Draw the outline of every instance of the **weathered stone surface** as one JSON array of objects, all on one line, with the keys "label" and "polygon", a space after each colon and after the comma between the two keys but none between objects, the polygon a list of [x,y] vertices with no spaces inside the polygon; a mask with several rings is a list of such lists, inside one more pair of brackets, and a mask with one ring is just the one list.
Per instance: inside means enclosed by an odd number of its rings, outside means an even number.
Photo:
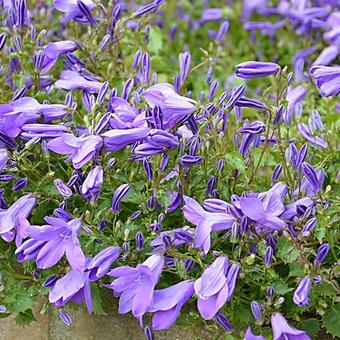
[{"label": "weathered stone surface", "polygon": [[[74,322],[69,326],[65,325],[59,317],[57,309],[53,308],[42,317],[36,310],[34,314],[38,321],[31,323],[28,327],[22,328],[17,326],[15,322],[15,315],[4,319],[0,319],[0,340],[103,340],[145,340],[145,336],[143,331],[139,325],[138,321],[129,314],[120,316],[117,312],[117,300],[113,299],[111,294],[104,295],[104,308],[107,314],[102,316],[88,315],[84,307],[77,308],[68,306],[63,310],[68,311]],[[204,327],[196,327],[190,330],[177,326],[170,330],[156,333],[156,340],[198,340],[223,339],[223,331],[214,332]]]},{"label": "weathered stone surface", "polygon": [[0,319],[0,339],[3,340],[49,340],[48,333],[48,325],[49,315],[45,315],[43,316],[36,313],[35,312],[35,316],[37,320],[36,322],[32,322],[29,326],[25,327],[20,327],[16,324],[15,319],[15,314],[5,318]]}]

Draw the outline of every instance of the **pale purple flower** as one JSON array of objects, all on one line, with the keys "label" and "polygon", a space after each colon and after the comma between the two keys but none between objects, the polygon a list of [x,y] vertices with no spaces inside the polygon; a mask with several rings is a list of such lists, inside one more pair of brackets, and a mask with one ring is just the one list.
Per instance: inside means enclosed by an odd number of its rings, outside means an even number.
[{"label": "pale purple flower", "polygon": [[55,281],[50,290],[49,295],[49,302],[53,304],[57,308],[65,305],[69,300],[77,304],[82,304],[85,300],[89,314],[92,314],[93,304],[89,276],[89,274],[85,272],[81,271],[81,272],[72,269],[62,277],[56,281]]},{"label": "pale purple flower", "polygon": [[295,328],[289,325],[284,317],[279,313],[276,313],[272,315],[271,319],[271,323],[273,331],[273,340],[297,340],[295,339],[304,340],[311,340],[309,336],[307,335],[305,331],[302,331]]},{"label": "pale purple flower", "polygon": [[317,65],[328,66],[331,62],[337,58],[340,52],[340,50],[338,46],[333,45],[327,47],[322,51],[318,57],[313,63],[313,65]]},{"label": "pale purple flower", "polygon": [[[54,0],[54,2],[53,7],[58,10],[64,13],[64,18],[60,20],[61,23],[65,23],[77,17],[79,17],[83,16],[83,13],[80,8],[78,4],[78,0]],[[90,11],[94,9],[96,5],[92,0],[82,0],[82,1]]]},{"label": "pale purple flower", "polygon": [[303,123],[299,123],[298,125],[298,129],[302,136],[311,144],[315,146],[323,149],[327,149],[328,147],[328,142],[319,137],[313,135],[310,129],[307,125]]},{"label": "pale purple flower", "polygon": [[44,48],[44,55],[43,62],[41,70],[41,74],[45,74],[46,73],[54,66],[57,61],[59,56],[68,52],[72,52],[74,51],[78,48],[78,44],[76,42],[69,40],[64,40],[66,41],[51,42],[47,44]]},{"label": "pale purple flower", "polygon": [[293,298],[294,303],[299,307],[306,306],[310,304],[309,295],[311,287],[311,279],[308,277],[304,277],[300,282],[294,293]]},{"label": "pale purple flower", "polygon": [[340,92],[340,66],[332,66],[334,67],[326,66],[316,65],[311,67],[310,71],[312,75],[316,80],[317,85],[320,91],[320,95],[325,97],[332,96],[337,96]]},{"label": "pale purple flower", "polygon": [[231,299],[235,286],[236,280],[240,267],[237,263],[229,266],[228,258],[220,256],[205,270],[200,278],[196,280],[194,286],[195,292],[198,298],[197,303],[198,309],[202,317],[207,320],[213,318],[226,302]]},{"label": "pale purple flower", "polygon": [[265,337],[264,337],[260,335],[257,336],[252,333],[250,326],[246,329],[244,340],[266,340]]},{"label": "pale purple flower", "polygon": [[2,171],[5,167],[7,163],[9,158],[8,159],[8,154],[6,150],[7,149],[0,149],[0,172],[2,172]]},{"label": "pale purple flower", "polygon": [[62,88],[67,90],[80,89],[86,90],[90,92],[98,92],[102,86],[102,83],[99,82],[94,80],[89,80],[85,78],[77,72],[69,70],[64,70],[60,75],[59,80],[56,81],[54,85],[58,88]]},{"label": "pale purple flower", "polygon": [[[305,210],[314,206],[314,202],[311,198],[307,197],[298,200],[292,203],[287,205],[284,207],[284,211],[280,217],[281,219],[286,220],[294,220],[295,217],[298,217],[302,215]],[[303,211],[301,214],[301,210]]]},{"label": "pale purple flower", "polygon": [[[34,207],[36,202],[36,200],[32,195],[28,194],[28,195],[23,196],[11,205],[8,209],[4,209],[0,211],[0,233],[1,237],[6,239],[11,234],[8,234],[19,227],[23,220],[27,219]],[[9,238],[14,238],[14,235],[11,237]]]},{"label": "pale purple flower", "polygon": [[230,23],[229,23],[228,19],[221,24],[217,33],[215,37],[215,40],[220,44],[222,43],[226,33],[228,32]]},{"label": "pale purple flower", "polygon": [[154,291],[152,302],[147,312],[153,313],[152,324],[154,330],[162,330],[171,328],[171,327],[176,320],[178,316],[183,305],[190,299],[194,292],[194,282],[191,280],[187,280],[171,286],[164,289]]},{"label": "pale purple flower", "polygon": [[179,146],[178,138],[172,134],[168,132],[161,130],[155,129],[153,129],[148,132],[147,141],[151,144],[158,147],[171,148],[175,148]]},{"label": "pale purple flower", "polygon": [[55,179],[54,182],[54,184],[57,189],[62,196],[66,198],[70,198],[73,194],[72,190],[60,179]]},{"label": "pale purple flower", "polygon": [[27,140],[36,139],[38,138],[47,139],[59,137],[63,135],[68,132],[69,132],[69,130],[66,126],[59,124],[26,124],[21,127],[22,131],[20,135],[21,138]]},{"label": "pale purple flower", "polygon": [[287,102],[288,100],[288,104],[286,112],[283,114],[284,120],[287,124],[288,123],[294,118],[296,113],[307,93],[307,92],[306,88],[302,85],[300,85],[294,88],[289,88],[286,97]]},{"label": "pale purple flower", "polygon": [[183,208],[183,213],[186,219],[192,224],[196,225],[195,234],[195,242],[194,247],[199,248],[206,253],[209,251],[211,243],[211,238],[210,233],[213,231],[217,231],[224,230],[230,228],[234,222],[234,217],[226,213],[214,213],[206,211],[199,205],[197,201],[187,196],[184,197],[185,204]]},{"label": "pale purple flower", "polygon": [[163,120],[164,128],[170,128],[174,126],[177,122],[183,119],[193,113],[196,109],[196,102],[189,98],[181,96],[175,92],[174,87],[167,83],[159,83],[152,86],[146,90],[142,92],[142,94],[150,107],[153,108],[158,104],[162,110],[163,114]]},{"label": "pale purple flower", "polygon": [[236,69],[236,76],[240,78],[248,79],[268,76],[270,75],[274,75],[280,70],[280,66],[278,64],[270,62],[247,61],[239,64],[235,67]]},{"label": "pale purple flower", "polygon": [[35,123],[40,117],[39,112],[41,112],[44,118],[45,122],[49,122],[54,120],[63,118],[67,112],[67,108],[65,105],[57,104],[41,104],[33,98],[29,97],[22,97],[11,102],[7,104],[0,104],[0,131],[3,131],[7,136],[12,137],[16,137],[20,133],[22,126],[26,124]]},{"label": "pale purple flower", "polygon": [[35,255],[36,263],[38,268],[43,269],[50,268],[60,261],[60,260],[65,254],[68,261],[72,268],[76,271],[82,272],[85,267],[85,257],[79,243],[78,237],[81,227],[80,221],[76,219],[66,222],[62,219],[51,217],[45,217],[44,220],[49,224],[40,226],[28,226],[28,234],[31,238],[23,243],[20,247],[17,248],[16,253],[19,256],[24,255],[28,252],[33,240],[41,247]]},{"label": "pale purple flower", "polygon": [[147,312],[151,305],[153,297],[155,285],[157,284],[164,265],[164,260],[162,256],[158,254],[153,254],[142,264],[138,264],[136,268],[133,268],[128,266],[124,266],[113,269],[108,276],[119,277],[107,286],[114,291],[114,295],[120,297],[119,302],[119,308],[118,312],[121,314],[125,314],[132,310],[133,315],[138,318],[141,319],[143,315]]},{"label": "pale purple flower", "polygon": [[111,246],[106,248],[97,254],[89,263],[86,267],[85,272],[88,272],[88,276],[90,281],[95,281],[99,279],[105,275],[109,270],[113,262],[117,260],[120,254],[120,249],[116,246]]},{"label": "pale purple flower", "polygon": [[112,112],[110,123],[111,128],[116,129],[127,129],[136,127],[140,127],[144,123],[143,114],[138,115],[138,110],[131,106],[125,99],[117,97],[111,97],[109,101],[109,105],[108,109]]},{"label": "pale purple flower", "polygon": [[187,78],[188,72],[190,68],[191,61],[191,57],[190,52],[183,52],[185,53],[180,53],[178,59],[179,57],[180,72],[179,77],[179,81],[181,85],[184,83],[186,78]]},{"label": "pale purple flower", "polygon": [[83,196],[95,195],[99,192],[101,187],[102,187],[103,181],[103,170],[101,166],[97,166],[91,169],[82,185],[81,191]]},{"label": "pale purple flower", "polygon": [[122,130],[120,129],[115,129],[107,131],[101,135],[104,137],[104,144],[107,150],[111,152],[117,151],[127,146],[135,143],[141,141],[146,140],[150,128],[142,127],[134,128]]},{"label": "pale purple flower", "polygon": [[265,193],[263,193],[258,197],[240,197],[239,204],[242,211],[246,216],[256,222],[259,227],[269,230],[281,229],[285,227],[285,222],[281,219],[279,217],[283,212],[285,208],[283,202],[285,196],[287,192],[286,187],[283,183],[279,182],[273,186],[270,190]]},{"label": "pale purple flower", "polygon": [[200,23],[203,24],[213,21],[217,21],[221,20],[223,16],[223,12],[221,8],[209,8],[204,10],[203,11],[200,19]]},{"label": "pale purple flower", "polygon": [[85,137],[76,137],[71,134],[64,133],[63,135],[48,142],[47,147],[51,150],[57,153],[62,154],[70,154],[66,161],[72,161],[74,168],[78,169],[85,165],[89,161],[94,157],[97,151],[99,151],[103,144],[103,139],[99,136],[92,135]]}]

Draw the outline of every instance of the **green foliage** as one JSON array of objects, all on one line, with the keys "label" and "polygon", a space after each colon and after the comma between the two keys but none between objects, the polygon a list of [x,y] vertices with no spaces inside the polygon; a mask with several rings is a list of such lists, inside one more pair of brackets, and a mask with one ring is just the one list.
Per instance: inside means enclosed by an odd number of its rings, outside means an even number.
[{"label": "green foliage", "polygon": [[324,317],[323,320],[323,324],[326,329],[332,336],[336,337],[340,337],[340,322],[339,324],[340,316],[340,305],[339,303],[333,307]]}]

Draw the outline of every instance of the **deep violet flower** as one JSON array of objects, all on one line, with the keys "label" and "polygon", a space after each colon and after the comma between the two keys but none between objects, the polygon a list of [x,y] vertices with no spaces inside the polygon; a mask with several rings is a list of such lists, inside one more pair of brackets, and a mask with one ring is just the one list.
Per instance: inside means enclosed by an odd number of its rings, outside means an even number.
[{"label": "deep violet flower", "polygon": [[195,292],[198,298],[197,303],[198,309],[202,317],[207,320],[213,318],[219,310],[225,303],[231,299],[234,290],[237,277],[240,267],[237,263],[229,266],[228,258],[222,256],[219,257],[205,270],[200,278],[196,280],[194,286]]},{"label": "deep violet flower", "polygon": [[131,188],[129,184],[123,184],[117,188],[113,196],[112,205],[112,211],[115,213],[119,213],[120,209],[120,203],[123,198],[129,193],[130,189]]},{"label": "deep violet flower", "polygon": [[75,271],[82,272],[85,267],[85,257],[81,249],[78,237],[81,227],[80,221],[76,219],[66,222],[62,219],[51,217],[45,217],[44,220],[49,224],[40,226],[28,226],[28,234],[31,238],[23,243],[20,247],[17,248],[16,253],[19,256],[24,255],[28,252],[33,240],[37,243],[41,243],[39,251],[35,255],[37,267],[41,269],[49,268],[56,264],[63,256],[65,254],[68,261],[71,266]]},{"label": "deep violet flower", "polygon": [[194,282],[191,280],[187,280],[171,286],[164,289],[154,291],[152,302],[147,312],[153,313],[152,324],[154,330],[160,330],[169,329],[173,324],[176,320],[178,316],[183,305],[190,299],[194,292]]},{"label": "deep violet flower", "polygon": [[312,165],[306,162],[303,162],[302,165],[302,170],[306,178],[311,184],[316,192],[319,192],[322,188],[323,180],[320,180],[320,179],[317,172],[313,167]]},{"label": "deep violet flower", "polygon": [[330,245],[326,243],[327,244],[322,244],[318,249],[314,263],[317,265],[319,265],[323,262],[327,255],[330,249]]},{"label": "deep violet flower", "polygon": [[70,154],[66,161],[72,161],[74,168],[78,169],[85,165],[89,161],[93,158],[96,153],[103,145],[103,141],[101,137],[93,135],[85,137],[76,137],[71,134],[66,134],[65,132],[62,136],[49,141],[47,145],[48,149],[60,154]]},{"label": "deep violet flower", "polygon": [[311,286],[311,279],[308,277],[304,277],[300,282],[294,293],[293,298],[294,303],[298,306],[300,307],[304,306],[309,305],[310,301],[308,296],[310,292]]},{"label": "deep violet flower", "polygon": [[221,326],[226,332],[230,332],[232,331],[232,327],[230,323],[228,318],[223,313],[219,312],[218,311],[214,317],[214,318],[217,324]]},{"label": "deep violet flower", "polygon": [[271,323],[273,331],[273,340],[297,340],[295,339],[304,340],[310,340],[310,338],[306,333],[305,331],[302,331],[295,328],[289,325],[286,320],[280,313],[277,313],[271,316]]},{"label": "deep violet flower", "polygon": [[324,97],[333,96],[337,96],[340,92],[340,66],[336,66],[330,67],[331,66],[314,65],[310,70],[311,74],[316,80],[317,85],[320,91],[321,96],[326,96]]},{"label": "deep violet flower", "polygon": [[164,265],[164,260],[162,256],[158,254],[153,254],[142,264],[138,264],[136,268],[133,268],[128,266],[124,266],[113,269],[108,275],[114,277],[119,277],[107,286],[112,289],[115,296],[119,296],[119,308],[118,312],[121,314],[125,314],[132,310],[134,316],[140,319],[148,310],[152,302],[155,286],[158,281]]},{"label": "deep violet flower", "polygon": [[263,122],[259,121],[255,121],[253,122],[248,124],[239,129],[238,131],[243,134],[248,134],[246,133],[253,134],[259,134],[265,131],[266,126]]},{"label": "deep violet flower", "polygon": [[80,89],[86,90],[90,92],[97,92],[101,89],[102,85],[103,84],[99,82],[94,80],[89,80],[85,78],[77,72],[68,70],[64,70],[60,75],[60,79],[56,81],[54,85],[58,88],[62,88],[67,90]]},{"label": "deep violet flower", "polygon": [[210,233],[213,231],[217,231],[224,230],[230,228],[234,222],[234,217],[226,213],[215,213],[206,211],[202,208],[198,202],[193,199],[189,197],[185,196],[184,198],[185,204],[183,208],[183,213],[186,219],[192,224],[196,225],[195,234],[195,242],[194,247],[199,248],[206,253],[210,250],[211,240]]},{"label": "deep violet flower", "polygon": [[239,64],[235,67],[236,69],[236,75],[240,78],[248,79],[260,77],[263,77],[276,74],[280,69],[280,67],[278,64],[270,62],[247,61]]},{"label": "deep violet flower", "polygon": [[162,110],[163,114],[163,124],[164,128],[170,128],[174,126],[177,122],[183,119],[193,113],[196,109],[196,102],[189,98],[181,96],[175,92],[175,90],[173,86],[167,83],[158,83],[145,90],[142,94],[150,107],[153,108],[158,104]]},{"label": "deep violet flower", "polygon": [[62,310],[59,310],[58,314],[59,314],[60,319],[67,325],[71,325],[72,323],[72,319],[69,314]]},{"label": "deep violet flower", "polygon": [[105,275],[109,270],[113,262],[117,260],[120,254],[120,248],[115,246],[111,246],[106,248],[100,252],[90,261],[86,267],[85,272],[88,272],[88,276],[91,281],[95,281],[99,279]]}]

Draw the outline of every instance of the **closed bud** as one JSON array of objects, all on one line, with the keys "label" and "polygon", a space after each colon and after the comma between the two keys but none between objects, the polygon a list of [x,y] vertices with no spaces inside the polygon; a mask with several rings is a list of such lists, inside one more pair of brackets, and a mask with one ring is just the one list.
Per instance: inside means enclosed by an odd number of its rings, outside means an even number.
[{"label": "closed bud", "polygon": [[137,250],[141,251],[144,247],[144,237],[143,233],[139,231],[139,233],[138,231],[135,237],[136,245]]},{"label": "closed bud", "polygon": [[251,310],[254,317],[257,321],[261,322],[262,318],[262,308],[256,301],[252,301],[251,304]]}]

